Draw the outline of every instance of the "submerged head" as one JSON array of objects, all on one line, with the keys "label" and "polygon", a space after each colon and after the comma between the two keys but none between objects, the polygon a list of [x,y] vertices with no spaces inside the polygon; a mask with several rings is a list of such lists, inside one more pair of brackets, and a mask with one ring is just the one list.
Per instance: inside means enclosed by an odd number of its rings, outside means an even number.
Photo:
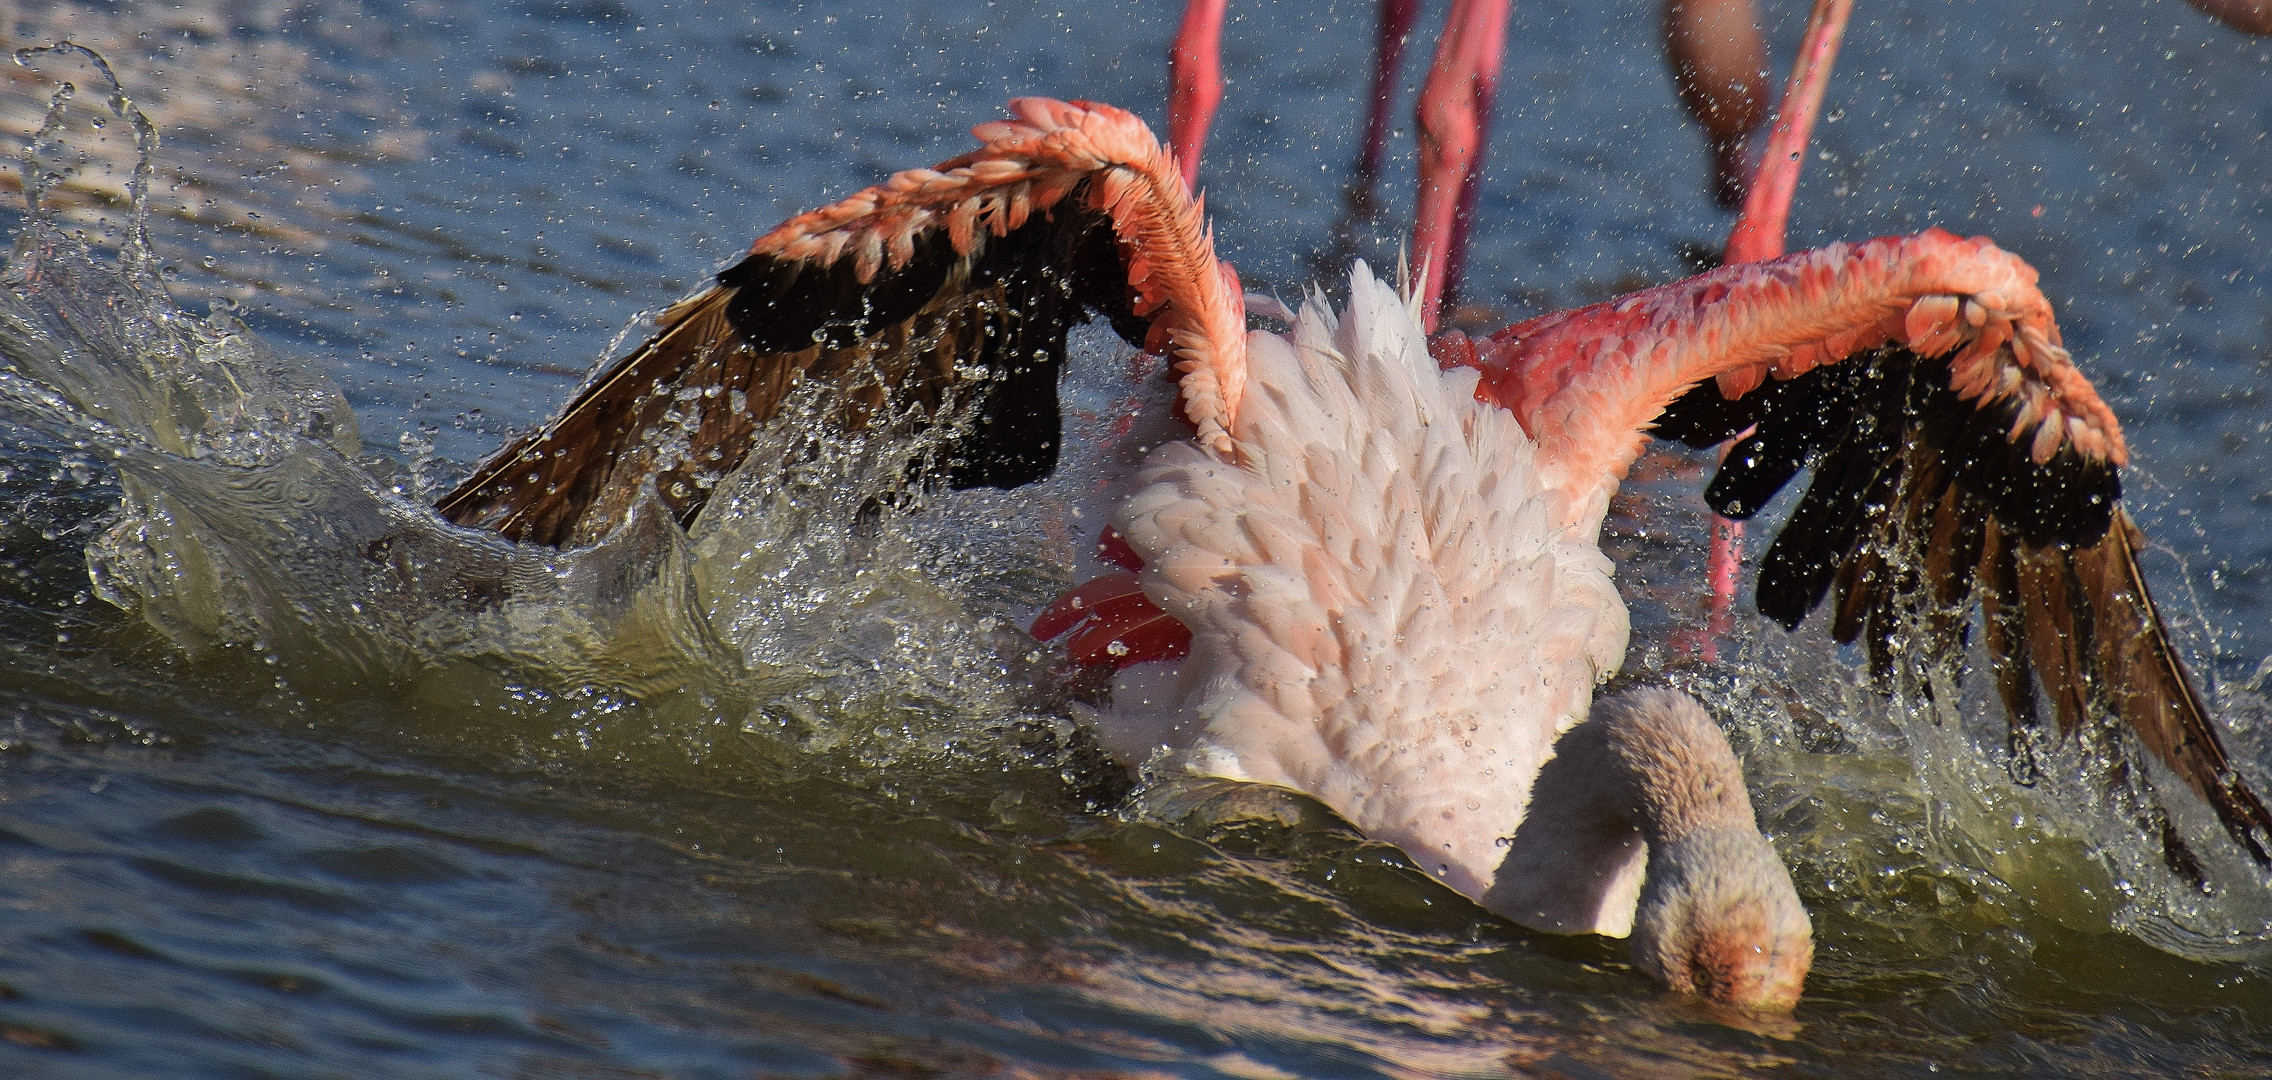
[{"label": "submerged head", "polygon": [[1684,694],[1651,689],[1607,699],[1595,708],[1613,761],[1631,785],[1640,826],[1648,846],[1646,870],[1632,929],[1634,962],[1676,990],[1745,1009],[1786,1013],[1796,1004],[1813,956],[1811,925],[1785,866],[1759,831],[1734,754],[1721,731],[1696,701]]},{"label": "submerged head", "polygon": [[1651,846],[1631,942],[1634,962],[1675,990],[1719,1003],[1757,1011],[1788,1012],[1796,1005],[1814,954],[1810,922],[1784,866],[1755,828],[1702,830]]}]

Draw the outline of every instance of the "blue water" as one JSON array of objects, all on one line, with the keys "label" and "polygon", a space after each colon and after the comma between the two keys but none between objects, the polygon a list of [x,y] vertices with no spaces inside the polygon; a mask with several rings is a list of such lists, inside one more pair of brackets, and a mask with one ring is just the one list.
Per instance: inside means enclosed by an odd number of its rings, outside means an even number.
[{"label": "blue water", "polygon": [[[1817,971],[1790,1026],[1737,1026],[1659,993],[1610,943],[1523,934],[1328,822],[1183,834],[1118,818],[1068,741],[1063,705],[1036,697],[1000,611],[1047,596],[1052,581],[974,543],[1007,503],[940,507],[861,566],[821,540],[724,575],[744,591],[713,618],[749,632],[722,645],[632,634],[593,648],[557,625],[508,629],[350,606],[382,594],[278,585],[279,605],[244,621],[106,602],[86,566],[147,459],[9,396],[0,407],[0,979],[0,1076],[91,1077],[2258,1075],[2272,1067],[2272,890],[2181,804],[2222,892],[2198,899],[2171,889],[2142,845],[2095,826],[2086,784],[2022,792],[2001,781],[1993,705],[1880,698],[1823,637],[1747,624],[1719,670],[1673,662],[1665,637],[1689,609],[1700,540],[1693,457],[1653,457],[1608,537],[1637,603],[1633,677],[1682,679],[1726,717],[1819,930]],[[968,130],[1017,93],[1096,98],[1160,119],[1173,3],[737,5],[533,0],[515,4],[16,4],[0,20],[12,46],[71,36],[104,52],[164,134],[151,228],[163,279],[188,312],[219,298],[252,340],[335,381],[358,415],[362,465],[178,498],[176,520],[206,523],[170,554],[281,551],[259,529],[395,512],[549,410],[620,333],[689,290],[779,218],[966,147]],[[2126,492],[2156,550],[2150,579],[2259,789],[2272,784],[2271,408],[2259,388],[2272,361],[2272,44],[2223,31],[2175,0],[1992,5],[1864,3],[1854,18],[1794,217],[1794,245],[1941,226],[1991,236],[2040,267],[2072,348],[2124,420],[2136,458]],[[1518,4],[1470,275],[1472,299],[1511,319],[1675,277],[1726,230],[1656,54],[1653,10]],[[1253,287],[1293,294],[1330,243],[1370,62],[1371,5],[1235,2],[1225,44],[1229,87],[1204,174],[1221,246]],[[100,102],[88,69],[52,58],[0,87],[17,146],[63,77]],[[1385,263],[1411,214],[1408,132],[1361,254]],[[97,273],[61,290],[75,304],[154,317],[172,308]],[[117,122],[68,135],[100,161],[121,154]],[[1784,64],[1805,5],[1767,5]],[[65,218],[103,239],[94,197]]]}]

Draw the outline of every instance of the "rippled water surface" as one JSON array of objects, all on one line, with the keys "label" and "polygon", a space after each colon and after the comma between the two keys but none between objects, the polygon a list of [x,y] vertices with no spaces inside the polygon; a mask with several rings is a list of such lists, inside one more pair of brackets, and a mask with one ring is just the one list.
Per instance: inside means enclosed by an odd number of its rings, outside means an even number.
[{"label": "rippled water surface", "polygon": [[[1070,475],[1037,494],[940,496],[860,526],[857,511],[911,449],[845,444],[785,475],[746,476],[732,520],[625,555],[533,555],[438,526],[418,505],[512,430],[539,420],[628,326],[688,291],[772,222],[901,169],[951,156],[1013,94],[1098,98],[1159,118],[1172,2],[754,5],[649,1],[17,3],[0,10],[10,48],[69,37],[101,51],[160,130],[147,265],[130,255],[133,137],[84,59],[41,55],[0,84],[0,140],[21,149],[66,79],[79,89],[35,154],[49,212],[7,215],[18,236],[0,330],[0,1076],[57,1077],[2092,1076],[2260,1076],[2272,1069],[2272,886],[2175,797],[2217,891],[2190,895],[2072,779],[2017,789],[1999,764],[2002,720],[1981,685],[1872,689],[1825,635],[1747,623],[1718,667],[1671,661],[1700,561],[1699,459],[1652,456],[1610,525],[1638,628],[1626,678],[1688,684],[1724,717],[1818,927],[1817,971],[1792,1022],[1745,1023],[1669,998],[1624,964],[1621,943],[1524,934],[1302,804],[1179,831],[1132,819],[1019,619],[1064,584]],[[2152,538],[2151,580],[2256,786],[2272,787],[2272,402],[2272,43],[2223,31],[2174,0],[2045,0],[1986,6],[1862,0],[1793,220],[1795,245],[1941,226],[1992,235],[2039,266],[2076,354],[2129,426],[2133,509]],[[1653,9],[1539,2],[1517,5],[1471,276],[1474,300],[1508,319],[1678,276],[1725,231],[1656,53]],[[1252,284],[1292,295],[1331,247],[1370,54],[1371,5],[1235,0],[1225,47],[1231,82],[1205,176],[1223,247]],[[1100,334],[1083,343],[1082,404],[1109,419],[1131,361]],[[1409,140],[1358,254],[1392,259],[1410,206]],[[1783,64],[1805,5],[1768,4]]]}]

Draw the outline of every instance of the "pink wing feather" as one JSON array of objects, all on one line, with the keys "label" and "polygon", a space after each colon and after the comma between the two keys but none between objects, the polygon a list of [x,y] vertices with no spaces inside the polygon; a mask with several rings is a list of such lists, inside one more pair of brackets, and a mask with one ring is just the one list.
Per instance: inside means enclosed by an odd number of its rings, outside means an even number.
[{"label": "pink wing feather", "polygon": [[1057,372],[1068,328],[1101,311],[1124,333],[1174,357],[1182,411],[1211,452],[1229,454],[1228,429],[1244,391],[1244,311],[1236,275],[1215,258],[1201,208],[1143,122],[1112,106],[1025,97],[1010,103],[1014,118],[977,126],[981,148],[930,169],[909,170],[827,207],[797,215],[755,242],[747,259],[722,273],[715,286],[664,311],[656,335],[600,372],[543,428],[504,447],[437,504],[446,518],[526,542],[561,545],[595,543],[651,496],[689,525],[794,385],[817,380],[844,389],[839,422],[857,428],[912,402],[932,412],[980,368],[996,386],[978,438],[947,466],[955,484],[1011,486],[1044,476],[1055,461]]}]

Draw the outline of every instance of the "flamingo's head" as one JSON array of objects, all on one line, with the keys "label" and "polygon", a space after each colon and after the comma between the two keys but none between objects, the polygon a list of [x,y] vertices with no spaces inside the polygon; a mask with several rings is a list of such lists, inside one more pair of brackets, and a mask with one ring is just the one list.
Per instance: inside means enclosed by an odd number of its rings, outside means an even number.
[{"label": "flamingo's head", "polygon": [[1709,828],[1651,844],[1631,941],[1634,962],[1678,992],[1694,994],[1718,1003],[1761,1012],[1788,1013],[1796,1004],[1813,956],[1812,927],[1785,867],[1764,838],[1753,829]]}]

